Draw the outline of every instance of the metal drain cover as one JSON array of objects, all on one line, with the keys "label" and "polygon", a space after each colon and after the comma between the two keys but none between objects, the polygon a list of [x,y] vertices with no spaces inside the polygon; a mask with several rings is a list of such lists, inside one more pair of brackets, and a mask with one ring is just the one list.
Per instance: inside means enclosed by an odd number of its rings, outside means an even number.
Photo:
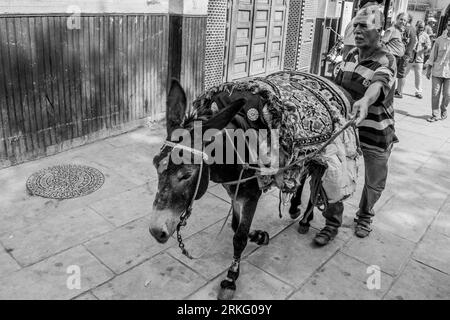
[{"label": "metal drain cover", "polygon": [[64,165],[59,165],[40,170],[28,178],[26,185],[30,194],[47,198],[60,199],[65,199],[74,198],[87,195],[99,189],[104,184],[104,175],[97,169],[91,167],[80,165],[66,164]]}]

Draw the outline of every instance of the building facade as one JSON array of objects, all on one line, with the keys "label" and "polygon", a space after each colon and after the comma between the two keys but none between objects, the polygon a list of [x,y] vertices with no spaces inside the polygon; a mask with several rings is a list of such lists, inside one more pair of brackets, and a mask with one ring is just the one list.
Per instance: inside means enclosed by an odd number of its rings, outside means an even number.
[{"label": "building facade", "polygon": [[189,102],[207,88],[228,81],[265,75],[282,69],[318,72],[316,66],[322,62],[330,32],[327,27],[337,28],[342,20],[342,9],[352,1],[335,0],[86,0],[3,0],[0,6],[0,168],[52,154],[102,138],[131,130],[148,122],[164,118],[166,96],[170,79],[175,77],[182,83]]}]

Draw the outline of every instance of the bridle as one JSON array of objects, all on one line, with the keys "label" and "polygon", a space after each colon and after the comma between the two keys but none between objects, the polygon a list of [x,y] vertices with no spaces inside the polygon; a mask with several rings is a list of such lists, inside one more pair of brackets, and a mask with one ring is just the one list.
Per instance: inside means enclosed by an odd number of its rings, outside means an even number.
[{"label": "bridle", "polygon": [[[198,193],[201,181],[203,170],[204,162],[208,160],[209,156],[203,151],[167,140],[166,140],[162,146],[161,151],[166,146],[172,147],[173,149],[178,148],[189,152],[194,155],[198,155],[202,156],[202,160],[200,164],[200,169],[196,184],[196,188],[188,206],[182,213],[176,228],[178,245],[181,250],[183,255],[190,259],[199,259],[210,250],[223,230],[229,217],[233,210],[233,205],[231,205],[228,213],[221,227],[214,240],[207,249],[202,252],[199,256],[194,257],[186,250],[180,231],[181,227],[186,226],[187,220],[190,216],[192,212],[192,207]],[[239,188],[241,183],[252,179],[257,178],[257,174],[245,179],[242,179],[243,172],[248,169],[252,169],[248,165],[244,165],[240,172],[238,180],[224,183],[222,184],[233,184],[237,185],[234,193],[233,202],[234,204],[236,201]],[[229,138],[228,133],[225,131],[228,138]],[[235,152],[237,152],[236,148],[234,146]]]},{"label": "bridle", "polygon": [[198,150],[181,144],[166,140],[163,145],[162,149],[166,146],[172,147],[174,149],[181,149],[189,152],[194,155],[199,155],[202,157],[202,161],[200,163],[200,168],[198,176],[194,193],[187,208],[183,211],[180,217],[180,221],[178,223],[176,228],[177,234],[177,240],[180,248],[183,254],[192,260],[192,257],[186,249],[181,236],[180,231],[181,227],[186,226],[187,220],[190,216],[192,212],[193,203],[198,193],[202,177],[204,162],[209,159],[208,155],[203,151]]}]

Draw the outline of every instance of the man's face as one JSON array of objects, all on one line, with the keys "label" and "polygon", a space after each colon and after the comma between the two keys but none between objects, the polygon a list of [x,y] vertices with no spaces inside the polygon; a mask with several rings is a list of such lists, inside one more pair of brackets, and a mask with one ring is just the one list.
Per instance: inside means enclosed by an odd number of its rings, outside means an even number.
[{"label": "man's face", "polygon": [[406,25],[407,21],[407,16],[403,14],[398,17],[396,21],[396,25],[399,27],[404,27]]},{"label": "man's face", "polygon": [[417,25],[417,29],[418,33],[422,33],[424,30],[424,26],[423,25],[419,25],[418,27]]},{"label": "man's face", "polygon": [[361,48],[365,48],[376,47],[378,43],[379,39],[379,32],[376,28],[368,26],[367,23],[361,22],[357,22],[359,23],[354,23],[354,31],[353,31],[355,38],[355,43],[356,47]]}]

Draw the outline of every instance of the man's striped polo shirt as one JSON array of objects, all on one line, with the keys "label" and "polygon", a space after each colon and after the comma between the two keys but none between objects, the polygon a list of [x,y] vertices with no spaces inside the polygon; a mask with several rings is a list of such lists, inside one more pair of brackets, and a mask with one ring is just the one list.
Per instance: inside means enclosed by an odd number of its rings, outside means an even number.
[{"label": "man's striped polo shirt", "polygon": [[356,47],[347,54],[344,65],[336,77],[336,83],[348,91],[355,101],[361,99],[370,85],[376,82],[381,82],[383,86],[379,97],[375,103],[369,107],[368,114],[365,120],[363,120],[359,127],[359,136],[362,147],[384,151],[388,149],[392,143],[399,142],[395,134],[394,123],[394,113],[393,102],[395,87],[396,63],[394,56],[382,48],[378,48],[371,56],[359,62],[359,52]]}]

